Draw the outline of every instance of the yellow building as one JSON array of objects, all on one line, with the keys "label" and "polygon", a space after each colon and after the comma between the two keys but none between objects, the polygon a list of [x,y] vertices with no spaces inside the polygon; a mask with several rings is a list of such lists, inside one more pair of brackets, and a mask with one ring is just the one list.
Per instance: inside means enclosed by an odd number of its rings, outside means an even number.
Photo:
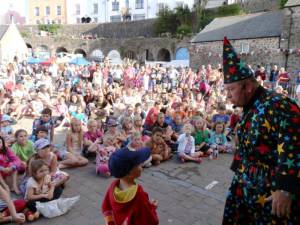
[{"label": "yellow building", "polygon": [[28,16],[29,20],[29,24],[50,24],[54,23],[59,24],[65,24],[67,19],[66,14],[67,14],[66,9],[66,0],[29,0],[28,3],[28,9],[29,11]]}]

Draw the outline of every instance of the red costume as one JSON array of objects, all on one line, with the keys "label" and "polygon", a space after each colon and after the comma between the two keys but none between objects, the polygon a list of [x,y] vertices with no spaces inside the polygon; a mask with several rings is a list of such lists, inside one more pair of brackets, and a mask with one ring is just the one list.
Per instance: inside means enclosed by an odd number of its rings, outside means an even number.
[{"label": "red costume", "polygon": [[156,206],[152,204],[149,200],[148,193],[144,192],[142,187],[138,184],[137,192],[132,200],[124,203],[120,203],[116,201],[114,195],[114,191],[115,187],[119,184],[119,180],[115,180],[111,185],[108,190],[104,198],[102,205],[102,212],[104,216],[107,225],[155,225],[160,224],[156,212]]}]

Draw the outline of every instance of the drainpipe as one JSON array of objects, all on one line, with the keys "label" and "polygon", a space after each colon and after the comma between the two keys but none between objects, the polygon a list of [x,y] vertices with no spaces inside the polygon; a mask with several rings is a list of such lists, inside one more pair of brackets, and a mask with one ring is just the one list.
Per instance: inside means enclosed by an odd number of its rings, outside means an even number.
[{"label": "drainpipe", "polygon": [[288,52],[286,54],[285,66],[286,70],[287,70],[289,55],[290,54],[289,51],[290,47],[291,31],[293,23],[293,18],[294,10],[292,8],[288,7],[288,8],[290,12],[290,22],[289,26],[288,39],[288,43],[287,48]]}]

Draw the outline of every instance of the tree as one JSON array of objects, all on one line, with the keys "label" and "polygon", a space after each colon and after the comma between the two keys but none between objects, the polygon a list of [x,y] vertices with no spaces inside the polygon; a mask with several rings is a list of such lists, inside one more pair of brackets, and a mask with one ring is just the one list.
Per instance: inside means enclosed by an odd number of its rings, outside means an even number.
[{"label": "tree", "polygon": [[288,0],[278,0],[279,4],[279,5],[281,9],[284,8],[284,7]]}]

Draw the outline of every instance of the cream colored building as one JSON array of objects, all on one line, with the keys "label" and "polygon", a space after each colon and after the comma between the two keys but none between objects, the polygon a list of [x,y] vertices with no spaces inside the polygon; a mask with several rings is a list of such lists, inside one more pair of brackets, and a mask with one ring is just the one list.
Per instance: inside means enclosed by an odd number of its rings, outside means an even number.
[{"label": "cream colored building", "polygon": [[28,55],[28,49],[25,42],[16,26],[13,24],[9,25],[0,25],[0,63],[5,63],[14,61],[13,60],[14,56],[18,56],[19,60],[21,61],[27,59]]},{"label": "cream colored building", "polygon": [[59,24],[66,24],[67,16],[66,17],[67,12],[66,7],[66,0],[28,0],[28,11],[29,9],[28,18],[28,23],[31,24],[50,24],[54,23]]}]

